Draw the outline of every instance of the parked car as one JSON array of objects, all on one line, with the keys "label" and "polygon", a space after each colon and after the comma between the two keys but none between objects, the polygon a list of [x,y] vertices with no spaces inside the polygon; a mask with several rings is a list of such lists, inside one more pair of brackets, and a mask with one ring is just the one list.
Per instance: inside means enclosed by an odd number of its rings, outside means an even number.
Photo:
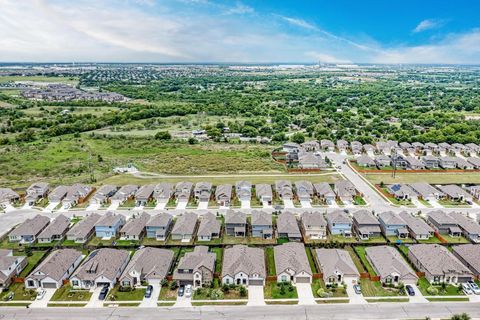
[{"label": "parked car", "polygon": [[186,286],[185,292],[185,296],[188,298],[190,298],[192,294],[192,287],[190,284]]},{"label": "parked car", "polygon": [[405,287],[408,295],[411,296],[415,296],[415,292],[412,286],[410,285],[406,285]]},{"label": "parked car", "polygon": [[99,296],[99,300],[105,300],[106,296],[108,292],[109,288],[108,286],[104,286],[101,290]]},{"label": "parked car", "polygon": [[474,294],[475,293],[476,295],[480,294],[480,289],[478,285],[473,281],[469,280],[471,281],[468,281],[468,283]]},{"label": "parked car", "polygon": [[14,296],[14,292],[11,292],[7,295],[9,296],[6,296],[5,300],[8,301],[9,301],[13,300]]},{"label": "parked car", "polygon": [[39,300],[40,300],[45,296],[46,290],[42,289],[41,289],[37,292],[36,299]]},{"label": "parked car", "polygon": [[472,295],[474,293],[470,286],[466,283],[462,283],[462,287],[463,291],[466,295]]},{"label": "parked car", "polygon": [[148,285],[145,293],[145,298],[150,298],[152,294],[153,288],[153,286],[152,285]]},{"label": "parked car", "polygon": [[183,285],[182,284],[179,288],[178,292],[178,296],[181,297],[183,297],[185,289],[185,286]]},{"label": "parked car", "polygon": [[360,285],[357,284],[353,286],[354,290],[356,294],[360,294],[362,293]]}]

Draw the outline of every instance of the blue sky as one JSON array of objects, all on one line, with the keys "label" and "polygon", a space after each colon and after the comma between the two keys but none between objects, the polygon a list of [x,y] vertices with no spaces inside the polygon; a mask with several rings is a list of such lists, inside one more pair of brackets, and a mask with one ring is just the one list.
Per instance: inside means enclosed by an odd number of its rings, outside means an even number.
[{"label": "blue sky", "polygon": [[319,0],[303,1],[243,0],[239,1],[195,0],[21,0],[0,0],[0,61],[68,61],[171,62],[271,62],[390,63],[451,63],[480,64],[480,1],[407,0],[401,1],[348,1],[344,0],[326,1]]}]

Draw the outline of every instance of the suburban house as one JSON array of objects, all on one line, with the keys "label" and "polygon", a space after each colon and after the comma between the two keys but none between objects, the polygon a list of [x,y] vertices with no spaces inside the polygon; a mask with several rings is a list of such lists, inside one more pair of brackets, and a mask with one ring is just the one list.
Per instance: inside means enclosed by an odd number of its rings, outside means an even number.
[{"label": "suburban house", "polygon": [[358,282],[359,277],[359,273],[348,251],[337,249],[315,249],[317,263],[323,276],[323,279],[326,284],[340,283],[344,282],[348,285],[351,285],[352,281]]},{"label": "suburban house", "polygon": [[480,200],[480,185],[473,185],[468,187],[467,188],[468,191],[475,199]]},{"label": "suburban house", "polygon": [[391,160],[390,156],[386,155],[379,155],[375,157],[375,161],[376,165],[380,168],[387,167],[391,166]]},{"label": "suburban house", "polygon": [[312,152],[320,150],[320,145],[317,141],[311,140],[313,141],[307,141],[301,144],[301,148],[306,151]]},{"label": "suburban house", "polygon": [[57,289],[61,287],[64,281],[68,279],[81,262],[83,258],[81,251],[73,249],[61,249],[54,251],[45,259],[26,277],[24,282],[26,288],[31,289],[41,288],[46,289],[46,288]]},{"label": "suburban house", "polygon": [[174,256],[174,254],[172,250],[149,247],[144,247],[136,251],[120,277],[119,282],[122,287],[134,287],[140,285],[143,281],[147,281],[149,283],[160,282],[165,279],[172,264]]},{"label": "suburban house", "polygon": [[63,239],[67,231],[70,224],[70,219],[63,215],[59,215],[39,234],[37,238],[39,243],[50,243],[54,241],[58,241]]},{"label": "suburban house", "polygon": [[147,205],[147,203],[153,199],[153,197],[154,191],[156,186],[152,184],[147,184],[149,185],[144,185],[142,186],[136,191],[135,196],[135,205],[138,207]]},{"label": "suburban house", "polygon": [[374,159],[367,155],[362,155],[356,159],[358,166],[363,167],[372,168],[376,167],[376,163]]},{"label": "suburban house", "polygon": [[416,284],[418,277],[413,269],[408,264],[400,254],[395,247],[383,245],[384,246],[374,246],[366,248],[366,257],[373,268],[376,274],[380,277],[380,281],[385,284],[389,284],[398,285],[399,283],[410,284]]},{"label": "suburban house", "polygon": [[388,237],[394,236],[400,239],[404,239],[408,238],[409,233],[408,231],[406,222],[397,214],[391,211],[386,211],[378,215],[378,219],[380,223],[380,227],[384,235]]},{"label": "suburban house", "polygon": [[425,222],[422,218],[413,216],[409,213],[405,211],[399,212],[399,217],[405,222],[411,238],[418,240],[428,240],[434,235],[434,231],[432,227]]},{"label": "suburban house", "polygon": [[309,263],[304,244],[299,242],[289,242],[274,247],[274,256],[277,280],[277,282],[307,283],[311,283],[313,274]]},{"label": "suburban house", "polygon": [[138,186],[134,185],[123,185],[110,199],[111,203],[113,204],[120,205],[124,203],[126,201],[133,198],[138,190]]},{"label": "suburban house", "polygon": [[480,153],[480,146],[476,144],[472,143],[468,143],[464,146],[466,147],[465,152],[472,156],[476,154]]},{"label": "suburban house", "polygon": [[99,214],[93,213],[76,223],[66,234],[67,241],[73,241],[76,243],[85,243],[92,237],[95,232],[95,225],[101,217]]},{"label": "suburban house", "polygon": [[9,287],[12,282],[12,278],[18,276],[27,265],[28,261],[26,256],[14,256],[12,250],[6,249],[0,249],[0,288],[5,288]]},{"label": "suburban house", "polygon": [[464,244],[460,245],[454,246],[453,245],[452,250],[453,255],[459,259],[473,274],[477,279],[480,275],[480,246],[473,244]]},{"label": "suburban house", "polygon": [[62,206],[65,208],[70,208],[82,202],[95,190],[90,186],[82,184],[75,184],[67,188],[68,189],[67,194],[65,196],[62,200]]},{"label": "suburban house", "polygon": [[286,142],[288,143],[284,143],[282,147],[282,150],[287,153],[297,153],[302,149],[300,145],[296,143],[290,142]]},{"label": "suburban house", "polygon": [[127,221],[121,229],[119,233],[121,240],[129,240],[140,241],[145,234],[146,230],[146,224],[150,221],[151,217],[148,213],[143,212],[139,216],[133,217]]},{"label": "suburban house", "polygon": [[324,201],[327,204],[331,204],[335,203],[336,196],[335,193],[331,187],[327,182],[321,182],[323,183],[314,184],[315,193],[316,193],[319,199]]},{"label": "suburban house", "polygon": [[326,139],[322,139],[320,142],[320,145],[323,150],[331,151],[335,151],[335,144],[330,140]]},{"label": "suburban house", "polygon": [[[323,216],[322,212],[314,211],[307,212],[303,212],[301,215],[301,224],[305,237],[311,239],[325,239],[327,235],[327,222]],[[278,225],[278,220],[277,223]]]},{"label": "suburban house", "polygon": [[70,279],[71,286],[75,289],[88,289],[107,286],[111,289],[117,282],[117,280],[121,275],[128,263],[130,256],[129,251],[109,248],[101,248],[92,252],[74,273]]},{"label": "suburban house", "polygon": [[363,149],[369,156],[373,157],[375,154],[375,147],[373,145],[369,144],[365,144],[363,145]]},{"label": "suburban house", "polygon": [[480,167],[480,158],[476,157],[468,157],[467,160],[473,167],[475,169],[479,169]]},{"label": "suburban house", "polygon": [[194,191],[194,196],[197,201],[202,202],[208,202],[210,199],[212,187],[212,184],[208,182],[199,182],[195,184]]},{"label": "suburban house", "polygon": [[406,169],[411,170],[421,170],[425,169],[425,165],[424,164],[421,160],[416,157],[411,156],[407,156],[406,158],[405,156],[406,165]]},{"label": "suburban house", "polygon": [[292,185],[290,181],[282,180],[275,182],[275,190],[278,196],[283,200],[291,200],[293,197],[293,189]]},{"label": "suburban house", "polygon": [[469,218],[461,212],[452,212],[448,214],[453,220],[457,222],[458,226],[462,231],[463,236],[469,240],[475,243],[480,243],[480,225],[475,221]]},{"label": "suburban house", "polygon": [[448,185],[439,185],[437,186],[439,190],[443,192],[449,200],[463,202],[469,202],[473,201],[473,197],[470,194],[460,187],[456,185],[452,184]]},{"label": "suburban house", "polygon": [[30,244],[35,242],[37,240],[38,236],[47,226],[50,222],[50,220],[47,216],[37,215],[34,218],[27,219],[13,230],[9,235],[9,242],[17,242]]},{"label": "suburban house", "polygon": [[352,141],[350,144],[350,148],[352,152],[354,155],[358,155],[362,154],[363,146],[359,141]]},{"label": "suburban house", "polygon": [[310,152],[300,152],[302,153],[298,153],[298,168],[303,169],[323,169],[328,168],[328,165],[326,161],[322,158],[320,154],[318,154]]},{"label": "suburban house", "polygon": [[218,186],[217,186],[215,190],[215,199],[218,205],[221,206],[225,207],[229,207],[231,202],[232,196],[232,188],[233,188],[231,184],[223,184]]},{"label": "suburban house", "polygon": [[273,239],[273,230],[272,215],[268,213],[262,211],[256,210],[251,211],[251,219],[252,237],[256,237],[264,239]]},{"label": "suburban house", "polygon": [[449,216],[443,211],[437,210],[438,211],[433,211],[428,214],[427,222],[432,226],[434,230],[441,234],[445,234],[449,235],[453,237],[460,237],[462,234],[462,230],[458,226],[457,222]]},{"label": "suburban house", "polygon": [[273,194],[272,190],[271,185],[267,184],[256,184],[255,186],[256,196],[259,201],[263,203],[268,203],[269,205],[272,204],[273,198]]},{"label": "suburban house", "polygon": [[236,197],[241,201],[251,200],[251,193],[252,185],[250,182],[246,181],[240,181],[236,182],[235,187]]},{"label": "suburban house", "polygon": [[202,216],[200,220],[199,229],[198,227],[197,237],[198,241],[210,241],[215,238],[219,238],[221,230],[221,223],[212,212],[208,212]]},{"label": "suburban house", "polygon": [[146,224],[146,237],[151,239],[155,239],[159,241],[165,241],[168,237],[170,233],[171,229],[173,225],[173,217],[169,214],[165,212],[160,213],[152,216]]},{"label": "suburban house", "polygon": [[372,237],[376,237],[381,236],[381,232],[380,223],[374,215],[370,212],[366,210],[360,210],[353,213],[353,229],[360,239],[361,240],[367,240]]},{"label": "suburban house", "polygon": [[418,152],[424,149],[424,144],[420,142],[414,142],[411,144],[413,148],[414,148],[416,152]]},{"label": "suburban house", "polygon": [[174,187],[171,183],[162,182],[154,186],[153,197],[157,202],[158,203],[167,203],[172,196]]},{"label": "suburban house", "polygon": [[338,139],[336,145],[338,150],[340,153],[345,152],[346,152],[349,146],[349,144],[346,140],[340,139],[339,141]]},{"label": "suburban house", "polygon": [[47,196],[49,189],[49,184],[44,182],[36,182],[38,183],[34,183],[27,188],[25,198],[25,202],[30,206],[32,206],[37,202],[42,199],[47,198]]},{"label": "suburban house", "polygon": [[90,199],[89,203],[91,204],[95,204],[100,205],[107,203],[112,196],[117,192],[117,187],[113,185],[104,185],[100,187]]},{"label": "suburban house", "polygon": [[296,216],[290,212],[286,211],[278,215],[276,223],[277,225],[277,238],[287,238],[292,241],[300,241],[302,238],[301,232],[298,223]]},{"label": "suburban house", "polygon": [[[180,260],[177,268],[174,273],[173,278],[175,280],[181,285],[192,285],[194,289],[201,287],[205,284],[210,284],[214,277],[216,254],[212,252],[209,252],[209,248],[206,246],[196,246],[193,252],[187,252]],[[225,254],[224,259],[225,261]]]},{"label": "suburban house", "polygon": [[417,193],[419,197],[426,201],[434,201],[443,198],[444,196],[443,192],[440,191],[435,188],[429,184],[424,182],[416,182],[418,183],[414,183],[410,184],[410,187]]},{"label": "suburban house", "polygon": [[48,199],[49,203],[60,203],[64,199],[67,194],[68,190],[69,192],[69,187],[67,186],[62,185],[55,187],[48,195]]},{"label": "suburban house", "polygon": [[448,150],[452,149],[451,148],[451,145],[445,142],[442,142],[438,144],[438,147],[440,155],[446,155]]},{"label": "suburban house", "polygon": [[413,198],[415,198],[414,199],[418,197],[418,195],[409,185],[405,184],[392,184],[387,186],[388,193],[389,193],[395,197],[395,199],[400,200],[409,200]]},{"label": "suburban house", "polygon": [[326,213],[326,220],[328,224],[328,228],[330,232],[330,234],[335,235],[341,235],[345,237],[352,237],[352,228],[353,222],[349,215],[342,210],[337,210],[335,211]]},{"label": "suburban house", "polygon": [[313,185],[310,181],[306,181],[302,180],[303,181],[296,181],[295,183],[295,187],[297,196],[300,201],[310,201],[312,198],[314,194],[314,189]]},{"label": "suburban house", "polygon": [[455,157],[456,165],[457,168],[464,170],[471,170],[475,169],[475,166],[471,163],[464,159],[459,157]]},{"label": "suburban house", "polygon": [[352,183],[348,180],[340,180],[334,182],[334,190],[337,196],[343,203],[348,204],[353,202],[354,198],[357,194],[357,191]]},{"label": "suburban house", "polygon": [[227,248],[224,251],[221,279],[222,279],[222,284],[233,284],[246,286],[253,285],[265,285],[266,271],[264,251],[262,248],[255,248],[244,245],[234,245],[233,247]]},{"label": "suburban house", "polygon": [[247,221],[245,213],[241,211],[228,210],[225,215],[225,231],[228,236],[241,237],[246,237],[247,233]]},{"label": "suburban house", "polygon": [[195,231],[197,224],[197,214],[190,212],[186,212],[180,216],[178,216],[172,230],[171,235],[171,240],[180,240],[183,242],[188,242],[193,240]]},{"label": "suburban house", "polygon": [[424,144],[424,148],[425,154],[430,155],[432,155],[434,153],[438,153],[439,151],[439,146],[437,144],[430,142]]},{"label": "suburban house", "polygon": [[449,248],[436,244],[417,244],[409,247],[409,251],[408,256],[412,264],[421,272],[425,272],[425,278],[431,283],[443,283],[452,284],[463,283],[473,279],[473,273],[457,259],[448,249]]},{"label": "suburban house", "polygon": [[193,183],[184,181],[176,184],[175,189],[174,196],[176,200],[177,204],[179,202],[188,202],[191,196],[192,192]]},{"label": "suburban house", "polygon": [[96,237],[103,238],[108,238],[117,237],[121,229],[125,224],[125,217],[121,214],[115,214],[111,212],[107,212],[96,222],[95,227],[95,231]]},{"label": "suburban house", "polygon": [[426,168],[431,169],[438,169],[440,165],[439,157],[438,159],[436,156],[431,155],[427,155],[421,158]]},{"label": "suburban house", "polygon": [[444,169],[455,169],[456,167],[456,160],[454,157],[444,156],[445,157],[440,157],[439,162],[439,166]]}]

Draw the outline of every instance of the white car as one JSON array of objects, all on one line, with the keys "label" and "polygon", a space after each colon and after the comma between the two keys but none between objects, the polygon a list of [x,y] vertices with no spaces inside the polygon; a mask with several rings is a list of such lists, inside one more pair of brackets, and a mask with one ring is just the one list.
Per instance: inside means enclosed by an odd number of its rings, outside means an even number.
[{"label": "white car", "polygon": [[39,300],[43,299],[44,295],[45,297],[46,290],[42,289],[41,289],[37,292],[36,299]]},{"label": "white car", "polygon": [[473,281],[469,280],[471,281],[468,281],[468,283],[474,294],[479,295],[480,293],[480,289],[478,285]]},{"label": "white car", "polygon": [[191,285],[187,285],[185,289],[185,297],[190,298],[192,295],[192,287]]},{"label": "white car", "polygon": [[469,285],[466,283],[462,283],[462,287],[463,291],[466,295],[470,295],[474,293],[473,292]]}]

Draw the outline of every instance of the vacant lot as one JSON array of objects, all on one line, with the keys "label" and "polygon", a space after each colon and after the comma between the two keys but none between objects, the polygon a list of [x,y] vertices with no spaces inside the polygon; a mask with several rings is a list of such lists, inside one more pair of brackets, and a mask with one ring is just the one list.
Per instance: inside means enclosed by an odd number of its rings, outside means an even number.
[{"label": "vacant lot", "polygon": [[75,85],[78,83],[78,79],[73,77],[60,77],[38,76],[3,76],[1,77],[0,78],[0,83],[13,82],[20,82],[31,81],[38,82],[59,83],[63,83]]},{"label": "vacant lot", "polygon": [[404,183],[425,182],[433,184],[466,183],[480,183],[480,172],[456,173],[397,173],[395,178],[393,178],[391,173],[375,173],[361,174],[364,176],[371,182],[375,184],[379,184],[382,182],[386,184],[393,183]]}]

